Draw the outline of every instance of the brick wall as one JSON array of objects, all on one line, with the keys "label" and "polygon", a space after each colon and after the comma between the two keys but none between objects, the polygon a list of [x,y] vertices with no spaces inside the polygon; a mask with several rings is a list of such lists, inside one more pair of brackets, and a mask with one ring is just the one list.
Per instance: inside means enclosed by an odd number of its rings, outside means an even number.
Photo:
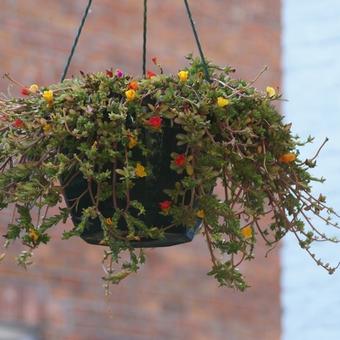
[{"label": "brick wall", "polygon": [[[109,298],[104,297],[101,279],[102,273],[100,263],[103,249],[85,244],[80,240],[62,241],[58,239],[65,226],[61,225],[53,233],[53,242],[35,252],[35,265],[27,272],[16,267],[13,258],[20,247],[14,246],[0,267],[0,321],[19,321],[24,325],[35,326],[45,339],[216,339],[239,340],[256,339],[271,340],[279,338],[280,329],[279,282],[279,264],[277,251],[272,251],[270,258],[265,258],[264,246],[259,243],[257,260],[242,267],[253,287],[243,294],[217,287],[216,282],[205,275],[211,266],[204,241],[199,235],[192,243],[172,248],[148,250],[148,261],[139,274],[114,287]],[[86,1],[1,0],[0,5],[0,73],[8,72],[15,78],[26,84],[34,83],[47,84],[59,80],[68,51]],[[280,84],[280,0],[212,0],[208,1],[191,1],[193,11],[208,59],[216,63],[237,66],[238,76],[253,79],[265,64],[271,67],[258,83],[259,88],[271,83],[275,86]],[[117,2],[97,0],[89,17],[69,74],[77,74],[79,70],[90,71],[102,70],[112,66],[138,75],[141,71],[142,1],[128,0]],[[190,52],[196,52],[192,32],[185,14],[183,2],[178,0],[150,0],[148,48],[149,57],[156,55],[166,71],[175,72],[185,64],[184,56]],[[4,211],[0,216],[0,227],[4,230],[9,213]],[[0,89],[5,92],[8,84],[0,79]]]}]

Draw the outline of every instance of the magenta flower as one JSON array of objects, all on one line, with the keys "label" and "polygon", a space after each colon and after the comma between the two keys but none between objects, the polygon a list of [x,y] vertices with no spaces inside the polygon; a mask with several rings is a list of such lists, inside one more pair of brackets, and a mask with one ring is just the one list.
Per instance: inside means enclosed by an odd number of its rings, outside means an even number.
[{"label": "magenta flower", "polygon": [[123,71],[119,69],[116,70],[116,75],[118,78],[122,78],[124,75]]}]

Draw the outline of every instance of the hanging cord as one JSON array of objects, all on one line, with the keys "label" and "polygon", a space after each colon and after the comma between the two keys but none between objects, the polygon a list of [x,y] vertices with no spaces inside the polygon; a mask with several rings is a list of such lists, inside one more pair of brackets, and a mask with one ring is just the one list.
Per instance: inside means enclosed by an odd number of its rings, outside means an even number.
[{"label": "hanging cord", "polygon": [[87,18],[91,5],[93,0],[89,0],[82,19],[80,25],[78,29],[77,34],[74,41],[72,46],[71,51],[68,58],[61,78],[61,82],[63,82],[65,78],[72,59],[80,37],[82,30]]},{"label": "hanging cord", "polygon": [[[61,78],[61,82],[64,81],[76,48],[84,25],[86,21],[93,0],[89,0],[83,16],[74,41]],[[210,78],[207,64],[198,35],[196,29],[188,2],[188,0],[184,0],[185,5],[190,22],[194,35],[196,42],[200,55],[204,71],[206,80],[210,82]],[[144,77],[146,74],[146,53],[147,31],[147,0],[144,0],[143,26],[143,63],[142,67]]]},{"label": "hanging cord", "polygon": [[198,48],[202,63],[205,75],[206,80],[210,82],[210,78],[208,68],[204,54],[202,48],[196,29],[195,24],[193,20],[190,8],[187,0],[184,0],[185,5],[187,12],[191,25],[196,42]]},{"label": "hanging cord", "polygon": [[142,68],[144,78],[146,74],[146,50],[147,32],[147,0],[144,0],[144,5],[143,24],[143,59],[142,64],[143,62]]}]

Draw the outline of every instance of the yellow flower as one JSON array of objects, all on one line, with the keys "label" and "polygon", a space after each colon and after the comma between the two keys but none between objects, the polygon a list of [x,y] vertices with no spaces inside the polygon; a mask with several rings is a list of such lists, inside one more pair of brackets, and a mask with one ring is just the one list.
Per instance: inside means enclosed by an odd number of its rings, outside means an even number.
[{"label": "yellow flower", "polygon": [[125,91],[125,95],[127,99],[127,101],[131,101],[135,99],[136,97],[136,91],[132,89],[128,89],[130,90]]},{"label": "yellow flower", "polygon": [[193,166],[190,164],[189,163],[186,167],[186,171],[189,176],[192,176],[194,172]]},{"label": "yellow flower", "polygon": [[230,103],[229,99],[222,97],[218,97],[217,100],[217,105],[220,107],[224,107],[230,104]]},{"label": "yellow flower", "polygon": [[97,141],[94,141],[91,147],[91,151],[97,151],[97,147],[98,143]]},{"label": "yellow flower", "polygon": [[138,177],[143,177],[147,176],[147,174],[145,170],[145,167],[138,162],[135,168],[135,175]]},{"label": "yellow flower", "polygon": [[276,91],[273,87],[267,86],[266,89],[267,96],[271,98],[275,96],[276,95]]},{"label": "yellow flower", "polygon": [[288,164],[294,162],[296,159],[296,155],[293,153],[288,153],[281,155],[279,159],[280,162],[286,164]]},{"label": "yellow flower", "polygon": [[131,135],[127,138],[129,138],[128,148],[131,149],[135,147],[138,143],[137,137],[132,135]]},{"label": "yellow flower", "polygon": [[32,93],[37,93],[39,89],[39,86],[37,84],[33,84],[29,87],[29,91]]},{"label": "yellow flower", "polygon": [[132,233],[130,234],[129,234],[126,236],[127,240],[132,241],[139,241],[141,238],[139,236],[135,235]]},{"label": "yellow flower", "polygon": [[42,127],[45,134],[47,134],[52,130],[52,126],[49,124],[44,124]]},{"label": "yellow flower", "polygon": [[252,123],[252,118],[251,117],[247,117],[245,121],[246,124],[248,124]]},{"label": "yellow flower", "polygon": [[178,71],[178,76],[180,80],[180,81],[184,82],[187,81],[189,74],[189,72],[187,71],[180,71],[179,73]]},{"label": "yellow flower", "polygon": [[47,90],[43,92],[43,97],[47,103],[51,104],[53,101],[54,95],[52,90]]},{"label": "yellow flower", "polygon": [[241,232],[244,238],[247,239],[251,238],[253,235],[253,230],[251,226],[249,225],[241,229]]},{"label": "yellow flower", "polygon": [[33,228],[30,228],[28,234],[31,239],[35,242],[38,240],[39,236],[38,232]]},{"label": "yellow flower", "polygon": [[197,217],[201,219],[203,219],[205,217],[205,213],[203,209],[199,210],[198,210],[196,214]]}]

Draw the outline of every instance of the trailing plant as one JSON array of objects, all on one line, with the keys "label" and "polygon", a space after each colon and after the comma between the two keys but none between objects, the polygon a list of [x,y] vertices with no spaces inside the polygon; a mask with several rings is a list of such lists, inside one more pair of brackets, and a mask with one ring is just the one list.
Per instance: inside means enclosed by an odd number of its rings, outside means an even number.
[{"label": "trailing plant", "polygon": [[[298,137],[292,135],[291,128],[271,102],[282,98],[273,87],[267,87],[265,91],[257,91],[252,82],[232,78],[233,68],[209,65],[209,82],[205,77],[201,62],[190,57],[190,66],[173,76],[148,72],[147,78],[137,78],[110,70],[104,73],[87,74],[47,87],[32,86],[22,89],[23,98],[1,97],[0,105],[0,210],[13,206],[15,211],[5,235],[7,246],[18,238],[31,250],[50,241],[49,231],[61,222],[65,222],[85,194],[91,198],[90,204],[82,209],[80,222],[62,235],[64,239],[83,235],[91,220],[99,219],[104,234],[102,244],[108,246],[104,256],[107,282],[116,283],[138,268],[145,259],[143,251],[132,246],[141,239],[162,239],[165,231],[182,224],[190,230],[198,220],[202,223],[201,232],[206,239],[213,267],[208,274],[216,278],[219,283],[242,291],[248,286],[239,269],[241,262],[253,260],[255,243],[261,238],[270,249],[289,232],[295,236],[300,247],[310,254],[314,261],[331,273],[336,269],[317,258],[311,247],[313,243],[325,241],[339,242],[316,227],[314,217],[329,226],[338,227],[331,217],[338,216],[326,203],[323,195],[315,196],[312,192],[312,183],[324,180],[311,176],[310,169],[315,167],[317,154],[308,160],[300,159],[298,148],[311,141],[301,142]],[[145,202],[131,198],[131,190],[142,181],[157,181],[153,160],[165,129],[173,131],[177,140],[176,151],[169,155],[169,166],[179,179],[164,191],[167,198],[156,203],[159,214],[171,222],[161,225],[148,225],[143,217],[148,214]],[[68,207],[63,206],[63,194],[75,178],[86,179],[87,187]],[[109,215],[102,212],[101,205],[108,200],[112,201],[114,209]],[[32,258],[27,251],[17,259],[24,264]],[[217,181],[223,190],[222,197],[212,193]],[[265,225],[259,222],[265,217],[270,222]],[[114,263],[120,263],[120,269],[114,269]],[[130,256],[128,261],[124,256],[125,252]]]}]

